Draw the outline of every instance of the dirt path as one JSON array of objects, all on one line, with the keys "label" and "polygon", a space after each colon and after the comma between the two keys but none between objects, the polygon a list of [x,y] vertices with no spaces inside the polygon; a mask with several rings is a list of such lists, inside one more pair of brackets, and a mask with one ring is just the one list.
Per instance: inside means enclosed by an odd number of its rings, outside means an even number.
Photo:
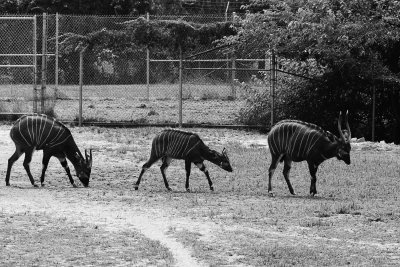
[{"label": "dirt path", "polygon": [[[252,133],[203,130],[206,142],[217,148],[228,146],[237,167],[233,176],[213,168],[213,178],[218,187],[215,193],[209,192],[201,173],[194,173],[191,183],[196,194],[187,194],[183,189],[184,168],[180,162],[171,166],[169,178],[175,192],[165,192],[158,168],[150,169],[140,191],[135,191],[132,186],[143,162],[147,160],[149,145],[156,129],[127,130],[123,129],[72,128],[75,139],[80,148],[94,148],[96,161],[90,188],[72,188],[64,172],[56,159],[50,161],[44,188],[32,189],[20,158],[12,169],[11,187],[4,186],[4,180],[0,180],[0,223],[9,231],[3,231],[4,246],[0,265],[15,266],[31,264],[32,259],[38,259],[38,265],[83,266],[171,266],[264,266],[273,265],[328,266],[349,265],[398,265],[399,259],[398,224],[399,216],[397,184],[398,180],[398,147],[377,143],[355,144],[354,171],[348,168],[341,174],[342,165],[326,165],[321,174],[320,186],[325,185],[323,198],[315,198],[286,196],[287,189],[284,181],[276,179],[275,184],[281,183],[281,195],[272,199],[265,194],[265,174],[268,164],[265,160],[266,137]],[[0,127],[0,175],[5,178],[7,160],[15,149],[9,135],[10,126],[4,125]],[[307,192],[309,183],[308,172],[298,165],[295,180],[300,192]],[[34,156],[31,166],[35,179],[40,175],[42,151],[38,151]],[[35,254],[22,260],[19,255],[32,254],[32,246],[41,241],[48,242]],[[46,261],[39,254],[53,249],[53,242],[58,242],[55,256]],[[365,148],[369,151],[388,151],[370,158],[359,152]],[[374,173],[384,173],[384,184],[369,174]],[[13,257],[15,265],[9,264],[8,260],[15,252],[20,253]],[[356,191],[349,190],[356,184],[362,187]],[[367,169],[377,165],[380,169]],[[301,182],[301,172],[306,180]],[[381,193],[370,196],[379,189]],[[92,240],[85,243],[85,237]]]},{"label": "dirt path", "polygon": [[[16,178],[16,176],[25,177],[28,179],[21,165],[22,158],[15,163],[12,172],[11,187],[4,187],[0,189],[1,212],[12,214],[18,212],[40,212],[55,218],[67,218],[71,223],[100,225],[106,231],[117,231],[132,230],[140,232],[147,238],[158,241],[170,250],[175,260],[176,266],[204,266],[206,265],[191,256],[191,251],[173,237],[167,234],[168,230],[182,224],[187,225],[195,225],[184,218],[174,219],[167,216],[160,210],[152,210],[140,211],[140,209],[133,209],[120,203],[116,202],[104,204],[92,201],[84,200],[84,191],[79,192],[79,190],[71,191],[71,197],[66,197],[65,193],[61,199],[54,191],[50,191],[45,188],[34,189],[29,187],[28,180],[21,182],[23,178]],[[0,143],[2,151],[0,158],[0,162],[7,162],[8,157],[14,152],[14,146],[9,136],[9,126],[0,126]],[[38,173],[42,153],[40,151],[35,154],[31,165],[34,173]],[[60,171],[60,167],[53,161],[51,168],[56,168]],[[6,165],[2,170],[2,177],[5,177],[5,173]]]},{"label": "dirt path", "polygon": [[194,223],[182,218],[176,219],[170,218],[164,214],[159,210],[155,210],[143,212],[138,209],[134,210],[130,207],[113,203],[102,204],[84,200],[55,198],[51,191],[44,189],[32,189],[12,186],[7,189],[7,197],[1,193],[2,212],[12,214],[20,212],[42,213],[55,218],[67,218],[71,223],[80,224],[91,224],[96,225],[109,232],[117,231],[132,230],[140,232],[147,238],[158,241],[164,246],[168,248],[173,255],[175,262],[175,266],[205,266],[205,264],[192,257],[190,250],[167,234],[168,230],[175,227],[185,225],[190,225],[196,227]]}]

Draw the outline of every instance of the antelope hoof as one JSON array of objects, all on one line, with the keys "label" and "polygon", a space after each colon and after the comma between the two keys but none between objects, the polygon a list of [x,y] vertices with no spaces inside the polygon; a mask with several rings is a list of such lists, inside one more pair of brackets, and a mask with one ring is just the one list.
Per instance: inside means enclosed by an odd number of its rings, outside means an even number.
[{"label": "antelope hoof", "polygon": [[214,189],[211,185],[210,190],[213,191],[214,191]]},{"label": "antelope hoof", "polygon": [[10,183],[6,183],[6,186],[10,186]]},{"label": "antelope hoof", "polygon": [[75,188],[77,188],[77,185],[73,183],[72,186]]},{"label": "antelope hoof", "polygon": [[137,190],[138,190],[139,186],[138,185],[134,185],[134,189]]},{"label": "antelope hoof", "polygon": [[170,187],[167,187],[168,192],[169,191],[173,191],[172,190]]},{"label": "antelope hoof", "polygon": [[275,197],[275,194],[271,191],[268,192],[268,193],[270,197]]},{"label": "antelope hoof", "polygon": [[186,188],[186,192],[190,193],[191,192],[190,188]]},{"label": "antelope hoof", "polygon": [[39,186],[36,184],[32,184],[34,185],[32,186],[37,188]]}]

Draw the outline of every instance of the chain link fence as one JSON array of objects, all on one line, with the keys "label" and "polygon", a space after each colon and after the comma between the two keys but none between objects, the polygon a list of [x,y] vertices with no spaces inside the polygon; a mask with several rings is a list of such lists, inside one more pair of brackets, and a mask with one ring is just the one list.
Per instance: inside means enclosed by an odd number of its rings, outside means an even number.
[{"label": "chain link fence", "polygon": [[[50,15],[37,16],[36,33],[31,22],[17,21],[13,24],[1,25],[0,30],[8,34],[9,39],[2,38],[0,42],[1,49],[10,53],[17,53],[17,46],[12,47],[9,40],[17,39],[24,53],[34,54],[32,40],[36,34],[36,75],[32,68],[14,70],[11,74],[7,68],[0,69],[4,98],[3,103],[7,98],[19,99],[19,86],[24,88],[23,103],[33,103],[24,108],[18,104],[14,105],[20,109],[10,109],[9,112],[22,112],[35,111],[35,104],[38,112],[47,112],[63,121],[78,121],[80,110],[80,88],[82,88],[82,114],[84,122],[111,123],[118,122],[138,124],[176,124],[180,122],[187,124],[237,125],[236,117],[245,102],[245,84],[252,83],[254,77],[259,77],[259,81],[265,81],[264,76],[269,67],[268,59],[236,59],[231,55],[226,55],[218,51],[213,51],[182,61],[182,73],[180,77],[180,59],[158,51],[139,49],[122,54],[117,54],[105,49],[96,53],[88,50],[83,55],[82,67],[80,70],[80,52],[74,49],[55,56],[58,52],[58,41],[66,34],[72,33],[84,36],[101,29],[116,30],[123,28],[121,24],[137,17]],[[148,20],[182,20],[199,23],[222,22],[232,20],[230,16],[208,15],[210,16],[148,16]],[[257,82],[251,85],[259,90],[269,90],[269,84]],[[182,56],[185,57],[211,48],[202,46],[198,51],[193,51]],[[35,103],[35,86],[32,79],[36,77],[38,99]],[[7,92],[7,84],[13,84],[12,89]],[[32,56],[24,59],[33,63]],[[11,65],[2,58],[4,64]],[[46,57],[41,57],[42,52]]]},{"label": "chain link fence", "polygon": [[34,86],[34,74],[35,70],[34,65],[35,38],[34,36],[36,25],[36,18],[32,17],[24,17],[4,16],[0,18],[0,106],[0,113],[5,114],[19,114],[33,111]]}]

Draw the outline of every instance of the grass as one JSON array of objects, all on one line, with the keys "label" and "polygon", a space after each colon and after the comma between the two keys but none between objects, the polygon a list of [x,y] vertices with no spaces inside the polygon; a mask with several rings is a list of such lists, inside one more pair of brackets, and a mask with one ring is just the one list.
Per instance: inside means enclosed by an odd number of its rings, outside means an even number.
[{"label": "grass", "polygon": [[[146,85],[88,85],[83,87],[83,113],[84,121],[104,122],[111,121],[126,121],[134,123],[177,123],[179,119],[178,101],[179,89],[178,84],[152,84],[149,89],[149,99]],[[244,102],[240,97],[234,101],[231,97],[231,87],[224,85],[197,85],[185,84],[183,90],[183,122],[221,124],[234,124],[237,113]],[[60,85],[55,93],[54,86],[49,85],[47,89],[47,95],[52,96],[56,95],[56,100],[48,103],[56,116],[63,121],[73,121],[79,112],[79,87],[72,85]],[[13,85],[12,89],[0,90],[0,99],[5,109],[11,112],[13,108],[19,108],[21,112],[32,112],[32,94],[32,85]],[[10,100],[20,102],[11,105]]]},{"label": "grass", "polygon": [[67,217],[53,218],[45,213],[27,212],[11,214],[0,213],[0,226],[3,230],[0,234],[2,242],[0,265],[5,266],[74,266],[92,265],[99,266],[113,265],[117,262],[123,265],[169,265],[174,261],[169,251],[158,242],[147,239],[137,232],[125,231],[111,233],[103,229],[101,223],[96,225],[71,223]]},{"label": "grass", "polygon": [[[388,151],[352,148],[352,162],[349,166],[335,159],[328,160],[321,165],[317,173],[317,197],[309,197],[310,176],[305,162],[293,163],[290,178],[297,195],[291,196],[282,175],[282,163],[278,166],[272,182],[276,197],[269,197],[267,190],[267,171],[271,159],[267,148],[258,146],[243,146],[238,140],[258,139],[264,135],[256,133],[222,129],[194,129],[212,149],[219,151],[226,147],[234,170],[233,174],[226,172],[210,162],[206,162],[215,190],[211,193],[203,173],[193,166],[190,183],[193,194],[184,191],[185,177],[184,163],[181,159],[173,161],[166,174],[173,192],[168,192],[164,187],[158,162],[144,174],[139,190],[135,191],[133,187],[143,164],[149,157],[151,140],[162,128],[113,129],[92,127],[72,128],[76,142],[82,149],[92,147],[94,151],[94,163],[91,186],[84,198],[94,206],[98,203],[119,203],[133,212],[133,216],[138,212],[154,212],[156,218],[165,216],[165,223],[172,225],[167,232],[191,250],[193,256],[210,266],[232,265],[271,266],[297,265],[302,266],[377,266],[400,265],[399,245],[400,201],[398,190],[400,167],[399,148]],[[58,163],[54,162],[49,165],[49,186],[45,189],[53,193],[56,199],[78,199],[82,197],[79,190],[66,190],[68,182]],[[40,157],[37,164],[32,163],[31,167],[40,173]],[[24,182],[29,183],[26,177],[21,175]],[[18,177],[12,177],[12,182],[16,182]],[[23,174],[24,169],[20,166],[19,172]],[[85,243],[91,247],[96,243]],[[11,231],[9,227],[4,232]]]}]

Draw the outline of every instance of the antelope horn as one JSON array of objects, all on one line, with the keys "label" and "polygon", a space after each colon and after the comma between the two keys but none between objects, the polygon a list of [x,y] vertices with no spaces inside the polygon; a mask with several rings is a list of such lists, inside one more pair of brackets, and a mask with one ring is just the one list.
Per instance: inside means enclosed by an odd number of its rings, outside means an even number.
[{"label": "antelope horn", "polygon": [[348,109],[346,113],[345,120],[346,128],[348,132],[348,140],[350,143],[351,137],[351,132],[348,121],[348,112],[349,114]]},{"label": "antelope horn", "polygon": [[341,122],[342,112],[340,112],[338,120],[338,129],[340,136],[341,140],[345,142],[346,140],[343,134],[341,127]]},{"label": "antelope horn", "polygon": [[92,165],[92,149],[90,149],[89,152],[90,153],[88,159],[88,164],[91,169]]}]

